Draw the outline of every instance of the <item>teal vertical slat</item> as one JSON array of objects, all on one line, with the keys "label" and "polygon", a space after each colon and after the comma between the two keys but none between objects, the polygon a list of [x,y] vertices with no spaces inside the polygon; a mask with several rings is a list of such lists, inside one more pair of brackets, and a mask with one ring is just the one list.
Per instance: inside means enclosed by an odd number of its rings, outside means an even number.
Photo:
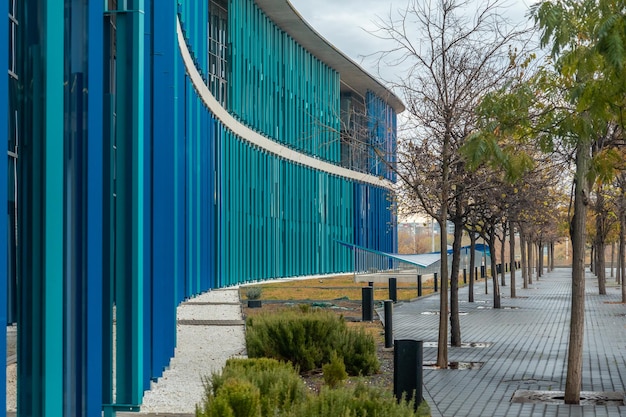
[{"label": "teal vertical slat", "polygon": [[[7,290],[7,285],[10,279],[9,274],[1,274],[0,279],[0,323],[3,323],[3,330],[0,334],[0,357],[6,357],[6,324],[8,324],[7,315],[7,301],[12,299],[12,289]],[[8,117],[11,105],[9,102],[9,78],[3,75],[4,79],[0,83],[0,126],[5,127],[5,134],[11,136]],[[0,161],[0,199],[7,202],[9,199],[7,187],[8,183],[8,169],[7,157],[3,157]],[[7,238],[0,240],[0,270],[5,271],[9,271],[8,255],[8,245]],[[9,43],[5,41],[0,47],[0,68],[9,68],[8,61],[9,52],[8,49]],[[0,392],[6,392],[6,367],[0,373]],[[6,416],[6,394],[0,401],[0,417]],[[8,236],[7,221],[0,223],[0,236]],[[0,24],[0,33],[8,33],[7,19],[3,18]],[[8,1],[0,1],[0,6],[1,10],[9,10]]]},{"label": "teal vertical slat", "polygon": [[[8,273],[0,275],[0,322],[3,330],[0,334],[0,357],[6,357],[6,325],[8,324],[7,315],[7,300],[12,298],[12,292],[10,288],[7,292],[7,285],[10,279]],[[7,135],[11,136],[11,130],[8,128],[9,124],[8,116],[10,111],[9,94],[9,78],[3,75],[4,78],[0,82],[0,126],[3,126]],[[7,157],[0,158],[0,201],[8,201],[9,199],[7,187],[8,183],[8,169]],[[0,239],[0,271],[8,271],[8,244],[7,239]],[[9,43],[5,41],[0,46],[0,68],[9,68],[8,62],[9,50]],[[0,373],[0,392],[6,392],[6,366]],[[6,417],[6,394],[0,398],[0,417]],[[0,33],[8,33],[8,20],[2,16],[0,23]],[[8,236],[7,222],[5,221],[0,223],[0,236]],[[0,10],[10,10],[8,1],[0,1]]]},{"label": "teal vertical slat", "polygon": [[45,302],[43,320],[44,342],[41,353],[44,357],[43,394],[43,415],[49,417],[62,415],[63,406],[63,341],[59,335],[63,334],[63,244],[63,223],[58,220],[63,218],[63,137],[63,99],[63,27],[64,5],[61,1],[46,2],[45,35],[46,78],[45,97],[45,172],[44,183],[45,195],[44,222],[45,228],[44,259],[44,283],[43,288]]},{"label": "teal vertical slat", "polygon": [[[337,162],[339,153],[339,100],[339,74],[305,50],[270,20],[252,0],[238,0],[231,3],[229,11],[229,21],[232,57],[229,85],[231,96],[230,110],[248,126],[282,143],[329,161]],[[280,100],[266,100],[280,93]],[[324,78],[328,78],[331,82],[319,85]]]},{"label": "teal vertical slat", "polygon": [[[195,273],[194,280],[193,295],[197,294],[201,292],[201,243],[200,245],[202,231],[201,222],[201,215],[202,211],[201,204],[201,186],[202,182],[201,153],[201,140],[206,140],[207,138],[202,136],[207,134],[202,128],[202,118],[201,114],[204,110],[198,98],[194,96],[196,107],[195,140],[194,165],[195,177],[195,185],[193,190],[195,210],[194,223],[194,267]],[[206,50],[206,36],[201,36],[204,41],[204,50]],[[200,2],[205,5],[208,2]],[[206,24],[200,27],[206,28]],[[205,12],[204,16],[208,15]]]}]

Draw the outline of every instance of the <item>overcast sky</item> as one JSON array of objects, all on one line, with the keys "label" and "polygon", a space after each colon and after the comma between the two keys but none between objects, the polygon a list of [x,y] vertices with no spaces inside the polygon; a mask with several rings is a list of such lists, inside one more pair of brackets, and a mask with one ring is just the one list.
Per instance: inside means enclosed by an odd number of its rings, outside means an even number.
[{"label": "overcast sky", "polygon": [[[398,9],[406,7],[408,0],[383,1],[379,0],[289,0],[295,8],[312,27],[344,53],[361,65],[370,73],[375,74],[375,59],[365,57],[370,54],[388,49],[388,44],[378,39],[369,33],[376,29],[375,21],[380,17],[387,21],[390,11],[395,15]],[[511,18],[525,22],[529,4],[533,4],[534,0],[510,0],[511,8],[510,7]]]}]

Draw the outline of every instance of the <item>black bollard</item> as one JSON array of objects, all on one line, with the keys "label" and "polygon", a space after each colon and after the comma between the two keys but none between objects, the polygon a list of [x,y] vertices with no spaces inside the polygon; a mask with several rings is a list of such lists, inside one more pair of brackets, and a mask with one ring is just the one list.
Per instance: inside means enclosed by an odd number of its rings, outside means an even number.
[{"label": "black bollard", "polygon": [[423,399],[422,391],[423,381],[423,342],[414,340],[395,340],[394,345],[394,395],[399,402],[403,398],[410,402],[415,392],[415,411]]},{"label": "black bollard", "polygon": [[467,284],[467,270],[465,267],[463,270],[463,283],[466,284]]},{"label": "black bollard", "polygon": [[369,283],[368,281],[368,286],[373,287],[374,287],[374,282],[370,281]]},{"label": "black bollard", "polygon": [[474,276],[475,281],[478,280],[478,268],[476,265],[475,269]]},{"label": "black bollard", "polygon": [[420,274],[418,274],[417,279],[417,293],[418,297],[421,297],[422,295],[422,275]]},{"label": "black bollard", "polygon": [[384,326],[385,330],[385,348],[389,348],[393,347],[393,300],[384,300],[384,318],[385,322]]},{"label": "black bollard", "polygon": [[438,292],[438,273],[434,273],[434,292]]},{"label": "black bollard", "polygon": [[486,272],[486,268],[483,264],[483,266],[481,266],[481,273],[480,277],[483,278],[485,278]]},{"label": "black bollard", "polygon": [[389,299],[391,299],[395,304],[397,301],[397,279],[392,277],[388,279],[389,283]]},{"label": "black bollard", "polygon": [[362,287],[362,321],[373,321],[374,302],[373,291],[373,287]]}]

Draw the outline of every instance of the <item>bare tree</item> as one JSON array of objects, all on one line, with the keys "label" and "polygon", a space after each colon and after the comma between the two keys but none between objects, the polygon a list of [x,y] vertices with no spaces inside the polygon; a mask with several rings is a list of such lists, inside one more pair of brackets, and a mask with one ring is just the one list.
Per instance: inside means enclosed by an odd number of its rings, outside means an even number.
[{"label": "bare tree", "polygon": [[[513,70],[510,64],[510,51],[520,44],[520,39],[527,31],[514,28],[506,22],[502,14],[503,1],[498,0],[478,2],[459,0],[410,0],[406,8],[399,11],[397,17],[390,13],[387,20],[380,20],[376,36],[390,41],[395,47],[380,53],[380,66],[395,65],[405,70],[395,85],[402,91],[408,110],[408,130],[404,132],[406,140],[400,144],[398,172],[408,190],[407,194],[428,214],[436,219],[442,231],[446,231],[447,221],[460,216],[468,197],[462,188],[466,174],[458,150],[474,128],[476,117],[474,110],[482,95],[502,85]],[[447,233],[440,233],[442,276],[437,364],[441,369],[448,366],[448,277]],[[458,305],[450,306],[452,326],[458,326]],[[454,261],[454,256],[460,256],[460,242],[454,245],[453,265],[459,266]],[[457,333],[460,344],[460,327],[452,332]],[[452,274],[452,279],[457,280],[458,270]],[[460,231],[454,239],[461,239]]]}]

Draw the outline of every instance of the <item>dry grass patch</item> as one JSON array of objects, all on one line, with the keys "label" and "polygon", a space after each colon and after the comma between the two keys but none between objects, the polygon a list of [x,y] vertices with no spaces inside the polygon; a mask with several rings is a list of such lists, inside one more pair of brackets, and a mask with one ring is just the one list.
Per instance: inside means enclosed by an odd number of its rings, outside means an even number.
[{"label": "dry grass patch", "polygon": [[[284,300],[288,301],[305,300],[354,300],[359,301],[362,297],[361,288],[368,284],[354,281],[354,274],[302,280],[296,280],[281,282],[271,282],[257,284],[263,288],[261,299],[266,300]],[[408,301],[418,296],[416,283],[404,283],[398,282],[397,287],[398,301]],[[374,287],[374,299],[380,301],[389,299],[388,284],[376,283]],[[424,280],[423,296],[432,292],[431,282]],[[242,299],[246,299],[245,287],[241,287],[240,294]]]}]

